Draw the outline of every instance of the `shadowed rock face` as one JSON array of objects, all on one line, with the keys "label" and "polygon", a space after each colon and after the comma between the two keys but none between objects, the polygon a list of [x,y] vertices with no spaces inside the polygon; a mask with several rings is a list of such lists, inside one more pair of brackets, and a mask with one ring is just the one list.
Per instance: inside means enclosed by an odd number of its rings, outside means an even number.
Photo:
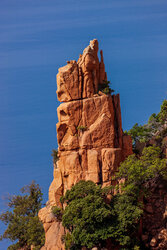
[{"label": "shadowed rock face", "polygon": [[98,54],[98,41],[95,39],[90,41],[90,45],[84,50],[78,61],[69,61],[66,66],[60,68],[57,77],[57,94],[59,102],[64,102],[58,107],[57,111],[58,115],[57,132],[59,160],[54,167],[54,178],[49,189],[49,200],[48,205],[39,211],[39,216],[43,223],[46,235],[46,240],[45,245],[42,249],[52,250],[60,249],[64,249],[64,245],[61,242],[61,236],[65,232],[60,222],[57,222],[51,212],[51,207],[57,205],[61,205],[59,199],[69,189],[80,180],[91,180],[96,183],[105,186],[112,184],[112,177],[118,169],[120,162],[124,160],[128,155],[132,154],[132,144],[131,139],[128,135],[123,135],[122,129],[120,103],[119,95],[108,95],[98,92],[98,84],[102,84],[107,78],[103,58],[103,54],[101,50],[101,60],[99,63]]},{"label": "shadowed rock face", "polygon": [[142,239],[144,243],[148,248],[148,249],[157,250],[167,249],[167,182],[163,180],[154,178],[155,179],[149,182],[149,195],[144,201],[144,213],[142,221],[143,221],[143,230]]}]

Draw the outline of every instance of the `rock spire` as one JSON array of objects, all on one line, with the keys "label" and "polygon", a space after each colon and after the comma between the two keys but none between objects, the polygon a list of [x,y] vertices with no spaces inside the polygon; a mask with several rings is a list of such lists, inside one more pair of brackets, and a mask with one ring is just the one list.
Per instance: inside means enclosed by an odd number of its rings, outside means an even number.
[{"label": "rock spire", "polygon": [[98,41],[94,38],[84,50],[82,55],[80,55],[78,62],[72,60],[67,62],[66,66],[60,68],[57,77],[57,93],[58,99],[61,103],[57,110],[58,116],[57,131],[58,149],[59,159],[54,166],[54,178],[49,189],[49,200],[48,205],[39,211],[39,216],[43,223],[46,235],[46,239],[45,246],[41,249],[50,250],[57,250],[64,249],[61,239],[64,230],[60,222],[56,221],[51,211],[51,206],[60,206],[60,197],[69,189],[80,180],[91,180],[96,183],[105,186],[112,184],[112,177],[118,169],[120,162],[124,160],[128,155],[132,154],[132,144],[131,139],[128,135],[124,135],[122,129],[120,103],[119,94],[115,95],[107,95],[98,91],[98,87],[107,81],[107,74],[106,74],[102,51],[100,51],[101,60],[98,59]]}]

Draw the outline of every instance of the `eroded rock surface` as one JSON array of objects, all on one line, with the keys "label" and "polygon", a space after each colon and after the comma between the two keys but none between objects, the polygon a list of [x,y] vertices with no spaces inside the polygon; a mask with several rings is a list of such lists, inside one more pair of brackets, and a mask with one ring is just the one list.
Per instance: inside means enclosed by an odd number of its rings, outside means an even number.
[{"label": "eroded rock surface", "polygon": [[64,230],[60,222],[56,221],[51,211],[51,206],[60,206],[60,197],[69,189],[80,180],[91,180],[96,183],[105,186],[112,184],[112,177],[118,169],[120,162],[124,160],[128,155],[132,154],[132,142],[130,137],[123,134],[121,118],[120,101],[119,95],[106,95],[101,92],[98,93],[98,85],[103,83],[107,80],[102,51],[100,52],[101,58],[100,63],[98,57],[98,41],[95,39],[90,41],[90,45],[86,48],[80,56],[78,62],[74,61],[69,61],[66,66],[60,68],[57,77],[57,92],[58,100],[65,103],[60,104],[57,110],[58,115],[57,132],[59,160],[54,167],[54,178],[49,189],[49,200],[48,205],[39,211],[39,216],[43,223],[46,235],[46,241],[43,249],[48,250],[64,249],[64,245],[61,242],[61,238],[64,232]]},{"label": "eroded rock surface", "polygon": [[68,61],[66,66],[60,68],[57,77],[57,94],[59,102],[66,102],[83,98],[91,97],[98,92],[98,84],[100,83],[102,84],[107,78],[103,58],[103,53],[101,50],[101,60],[99,63],[98,54],[98,41],[95,39],[90,42],[89,46],[85,48],[82,55],[80,55],[78,62],[74,61],[75,60]]},{"label": "eroded rock surface", "polygon": [[143,232],[142,239],[144,243],[148,248],[148,249],[157,250],[163,250],[167,249],[167,182],[160,179],[155,179],[149,182],[149,195],[144,202],[144,206],[143,227]]}]

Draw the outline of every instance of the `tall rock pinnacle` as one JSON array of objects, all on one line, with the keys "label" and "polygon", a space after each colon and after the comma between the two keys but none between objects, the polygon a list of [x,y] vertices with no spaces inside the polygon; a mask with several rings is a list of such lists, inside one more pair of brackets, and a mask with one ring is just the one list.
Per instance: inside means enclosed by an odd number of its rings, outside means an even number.
[{"label": "tall rock pinnacle", "polygon": [[51,206],[60,206],[60,197],[69,189],[80,180],[91,180],[96,183],[105,186],[112,184],[112,177],[118,169],[120,162],[124,160],[128,155],[132,153],[132,145],[131,138],[123,133],[122,129],[120,103],[119,95],[107,95],[98,91],[99,85],[105,84],[107,78],[102,51],[100,52],[101,58],[100,63],[98,57],[98,41],[95,39],[90,42],[89,46],[85,48],[82,55],[80,55],[78,62],[74,61],[68,61],[66,66],[60,68],[57,77],[57,92],[58,100],[63,103],[57,108],[58,118],[57,129],[58,149],[59,159],[56,165],[54,165],[54,178],[49,190],[49,200],[48,205],[39,211],[39,216],[43,223],[45,231],[46,239],[45,246],[41,249],[50,250],[56,250],[64,249],[61,239],[64,229],[59,221],[58,223],[51,212]]},{"label": "tall rock pinnacle", "polygon": [[105,72],[105,68],[103,60],[103,54],[101,50],[101,61],[99,64],[98,53],[98,42],[95,38],[94,40],[90,41],[90,45],[84,49],[83,53],[77,62],[73,60],[67,62],[67,65],[59,69],[59,73],[57,75],[57,90],[58,100],[61,102],[66,102],[83,98],[93,97],[92,96],[97,93],[98,89],[98,84],[103,82],[103,81],[108,79]]}]

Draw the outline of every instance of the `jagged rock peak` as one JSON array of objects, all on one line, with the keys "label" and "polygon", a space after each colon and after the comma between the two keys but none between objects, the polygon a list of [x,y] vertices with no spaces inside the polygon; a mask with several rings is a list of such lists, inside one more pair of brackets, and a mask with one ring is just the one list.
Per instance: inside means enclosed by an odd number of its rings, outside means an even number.
[{"label": "jagged rock peak", "polygon": [[90,44],[83,50],[83,54],[79,56],[78,63],[74,60],[67,61],[67,65],[63,67],[59,68],[59,71],[57,75],[57,94],[59,102],[66,102],[91,97],[98,92],[98,83],[103,84],[103,82],[107,80],[107,76],[105,71],[105,67],[103,57],[103,53],[101,49],[100,54],[101,58],[99,63],[98,52],[98,43],[97,39],[95,39],[90,41]]},{"label": "jagged rock peak", "polygon": [[64,233],[64,229],[61,222],[57,221],[52,212],[52,206],[61,206],[60,197],[75,184],[81,180],[90,180],[103,186],[115,185],[113,180],[113,176],[118,169],[120,162],[124,160],[128,155],[132,154],[132,143],[131,139],[128,135],[124,135],[122,129],[120,102],[119,94],[115,95],[106,94],[98,92],[98,85],[103,83],[107,78],[104,63],[102,50],[100,54],[101,58],[100,63],[98,57],[98,41],[95,39],[90,42],[89,46],[85,48],[82,55],[80,55],[78,62],[72,60],[67,62],[67,65],[59,69],[57,76],[57,90],[58,100],[66,103],[61,103],[57,110],[58,115],[57,132],[59,160],[54,165],[54,178],[49,189],[49,201],[46,207],[42,208],[39,212],[39,216],[44,226],[46,240],[45,245],[41,250],[64,250],[66,246],[60,241]]}]

